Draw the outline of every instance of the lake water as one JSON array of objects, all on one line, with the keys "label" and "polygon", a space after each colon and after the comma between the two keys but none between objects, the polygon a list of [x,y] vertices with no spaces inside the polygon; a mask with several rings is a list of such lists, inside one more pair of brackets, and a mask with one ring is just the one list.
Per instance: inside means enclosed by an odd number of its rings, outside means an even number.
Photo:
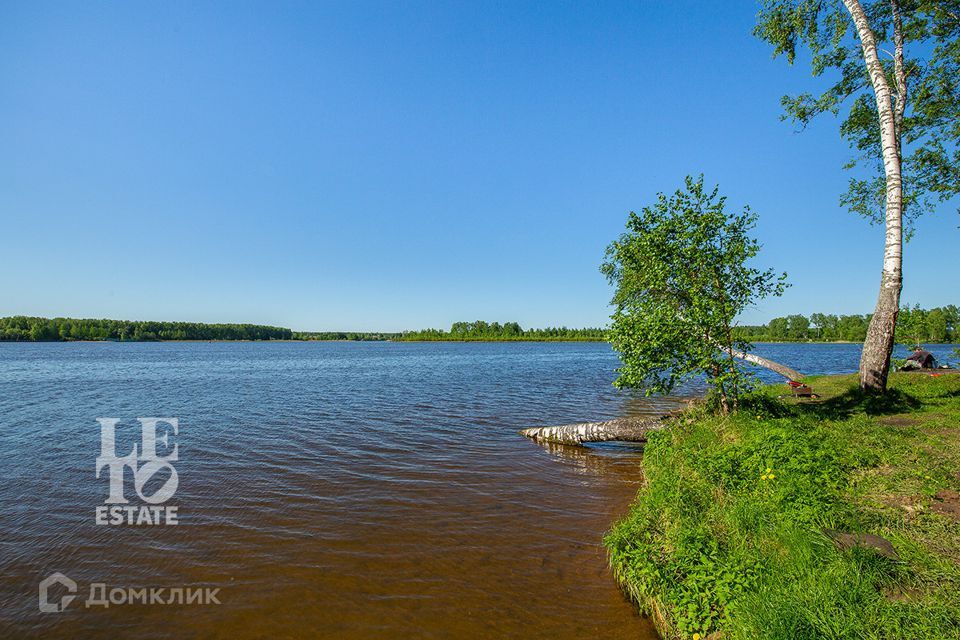
[{"label": "lake water", "polygon": [[[638,447],[612,444],[582,449],[545,449],[517,435],[519,428],[639,414],[657,414],[676,406],[675,398],[648,399],[610,387],[618,361],[607,345],[592,343],[55,343],[0,345],[0,633],[0,637],[83,637],[580,638],[654,638],[651,627],[620,594],[608,571],[601,538],[613,520],[625,512],[640,483]],[[116,452],[123,456],[141,439],[137,416],[178,417],[180,433],[157,445],[159,456],[178,443],[177,490],[167,503],[179,509],[178,526],[97,526],[94,512],[108,497],[107,469],[96,478],[96,459],[102,449],[99,417],[118,417]],[[810,374],[852,371],[858,364],[860,345],[759,345],[756,351]],[[57,571],[76,582],[76,599],[61,612],[39,612],[38,583]],[[93,583],[108,585],[122,602],[129,589],[160,589],[175,602],[84,607]],[[218,588],[215,604],[179,604],[172,589]],[[142,488],[147,496],[172,474],[163,470]],[[125,496],[140,506],[129,469],[124,477]],[[69,591],[62,584],[50,587],[49,600],[55,603]],[[934,346],[935,355],[947,355],[953,347]]]}]

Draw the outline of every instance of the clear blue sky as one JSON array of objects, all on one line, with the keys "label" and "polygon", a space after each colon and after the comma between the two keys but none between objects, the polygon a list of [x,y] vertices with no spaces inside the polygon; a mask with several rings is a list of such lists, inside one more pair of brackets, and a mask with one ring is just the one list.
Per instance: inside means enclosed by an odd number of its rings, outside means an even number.
[{"label": "clear blue sky", "polygon": [[[838,208],[847,177],[840,167],[850,154],[829,117],[802,133],[778,119],[781,94],[815,87],[806,66],[789,67],[751,34],[756,8],[752,2],[687,2],[588,2],[12,3],[0,3],[0,314],[269,323],[307,330],[424,328],[469,319],[515,320],[526,326],[606,324],[610,291],[598,270],[605,246],[621,231],[628,211],[649,204],[657,191],[676,189],[685,174],[703,172],[739,205],[747,202],[759,213],[764,262],[789,272],[793,286],[782,299],[766,302],[742,318],[749,323],[792,312],[869,312],[874,305],[881,263],[882,231]],[[955,205],[923,221],[906,251],[904,300],[929,306],[960,302],[956,258],[960,236]]]}]

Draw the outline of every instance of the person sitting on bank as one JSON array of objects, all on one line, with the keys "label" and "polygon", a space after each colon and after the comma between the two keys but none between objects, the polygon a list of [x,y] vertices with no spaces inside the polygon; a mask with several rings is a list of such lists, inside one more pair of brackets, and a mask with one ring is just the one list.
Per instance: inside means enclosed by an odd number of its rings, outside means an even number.
[{"label": "person sitting on bank", "polygon": [[915,346],[912,355],[908,356],[907,361],[902,369],[906,370],[913,369],[930,369],[935,368],[935,360],[932,354],[919,346]]}]

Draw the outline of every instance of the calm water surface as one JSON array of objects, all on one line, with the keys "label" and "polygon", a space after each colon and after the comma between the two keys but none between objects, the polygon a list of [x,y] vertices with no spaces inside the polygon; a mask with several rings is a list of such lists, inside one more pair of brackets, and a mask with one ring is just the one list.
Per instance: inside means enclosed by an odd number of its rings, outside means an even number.
[{"label": "calm water surface", "polygon": [[[608,571],[601,538],[613,520],[625,512],[640,483],[638,448],[624,444],[582,449],[545,449],[516,435],[518,428],[662,412],[676,406],[675,398],[648,399],[610,387],[618,360],[605,344],[208,343],[68,344],[0,344],[0,543],[0,637],[94,637],[579,638],[653,638],[651,627],[620,594]],[[93,512],[108,497],[107,477],[95,478],[95,459],[101,449],[98,417],[121,417],[117,450],[126,453],[139,436],[136,416],[174,416],[180,419],[177,504],[181,525],[156,527],[96,526]],[[131,605],[84,608],[91,582],[117,587],[218,587],[221,605]],[[759,345],[757,351],[806,372],[831,373],[856,369],[860,345]],[[55,571],[79,582],[78,598],[62,613],[38,613],[37,584]],[[126,494],[135,498],[129,473]]]}]

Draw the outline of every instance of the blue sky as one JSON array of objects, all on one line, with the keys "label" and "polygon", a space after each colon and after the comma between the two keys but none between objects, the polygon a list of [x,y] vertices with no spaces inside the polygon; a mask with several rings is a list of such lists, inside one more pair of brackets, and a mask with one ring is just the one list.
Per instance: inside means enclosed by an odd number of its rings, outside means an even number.
[{"label": "blue sky", "polygon": [[[779,119],[781,95],[815,87],[806,66],[771,60],[769,47],[751,37],[756,7],[752,2],[689,2],[679,2],[89,3],[0,3],[0,186],[0,314],[269,323],[300,329],[395,330],[447,325],[459,319],[515,320],[526,326],[606,324],[611,291],[598,270],[605,246],[621,232],[627,212],[680,185],[684,175],[702,172],[738,206],[748,202],[758,214],[763,263],[789,272],[793,286],[782,299],[766,301],[743,317],[749,323],[792,312],[869,312],[876,300],[883,232],[837,206],[848,177],[840,168],[849,155],[832,118],[823,119],[802,133]],[[917,236],[906,247],[904,300],[928,306],[960,302],[954,259],[960,235],[954,204],[920,222]]]}]

